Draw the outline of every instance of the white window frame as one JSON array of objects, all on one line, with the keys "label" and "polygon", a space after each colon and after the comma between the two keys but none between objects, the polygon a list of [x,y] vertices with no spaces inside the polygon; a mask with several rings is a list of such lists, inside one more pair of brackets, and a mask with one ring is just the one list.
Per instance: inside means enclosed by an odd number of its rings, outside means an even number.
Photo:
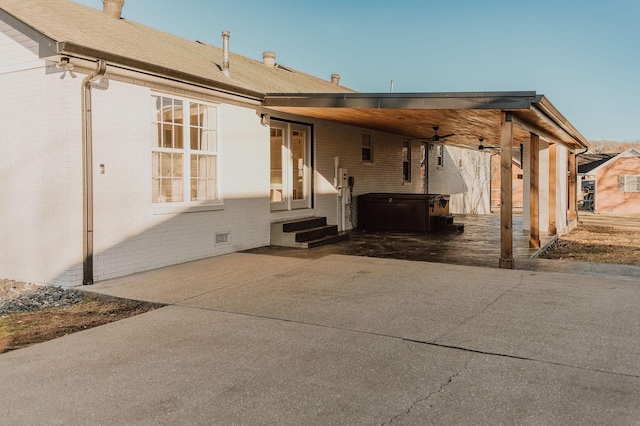
[{"label": "white window frame", "polygon": [[[273,183],[275,169],[271,169],[271,195],[275,191],[280,193],[282,198],[276,202],[273,198],[270,202],[270,209],[272,212],[283,211],[287,211],[299,209],[307,209],[312,207],[313,191],[312,157],[311,152],[313,148],[312,134],[312,125],[282,121],[272,119],[270,123],[271,129],[279,129],[282,133],[282,145],[280,155],[280,181],[277,185]],[[303,157],[297,160],[303,163],[298,165],[294,164],[292,147],[293,141],[293,135],[297,132],[304,134],[303,148],[304,152]],[[294,197],[294,184],[292,174],[294,169],[298,170],[298,176],[302,181],[302,197]]]},{"label": "white window frame", "polygon": [[[218,137],[218,109],[216,104],[169,94],[153,92],[151,98],[151,154],[152,158],[151,183],[151,202],[154,214],[168,214],[172,213],[217,210],[222,209],[224,205],[221,193],[219,173],[220,165],[220,149]],[[182,201],[163,201],[159,192],[154,188],[158,179],[163,179],[162,172],[154,173],[155,167],[161,167],[156,163],[157,154],[167,154],[182,155],[182,175],[178,180],[178,185],[182,185]],[[157,116],[156,98],[182,102],[182,120],[176,127],[181,127],[182,148],[162,146],[159,128],[165,121],[159,122]],[[192,199],[192,180],[197,178],[192,175],[192,156],[198,156],[212,158],[214,170],[208,179],[202,180],[196,183],[197,188],[203,188],[212,183],[214,187],[203,192],[212,192],[207,199]],[[205,106],[208,112],[204,118],[208,123],[200,123],[201,116],[197,113],[198,121],[194,126],[191,122],[191,106]],[[198,146],[193,147],[191,142],[192,134],[202,138]],[[203,165],[199,161],[197,167]],[[210,162],[203,161],[211,166]]]},{"label": "white window frame", "polygon": [[619,175],[618,180],[618,189],[620,192],[631,193],[635,193],[640,192],[640,175]]}]

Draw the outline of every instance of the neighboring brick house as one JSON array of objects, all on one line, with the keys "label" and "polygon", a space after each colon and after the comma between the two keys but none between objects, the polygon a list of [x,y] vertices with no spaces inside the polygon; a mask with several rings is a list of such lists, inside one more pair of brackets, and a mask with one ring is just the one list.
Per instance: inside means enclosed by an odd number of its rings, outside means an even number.
[{"label": "neighboring brick house", "polygon": [[[0,260],[0,278],[72,286],[271,244],[271,225],[286,220],[318,216],[346,231],[354,226],[351,196],[372,192],[423,193],[426,188],[451,197],[452,212],[488,211],[487,170],[475,165],[489,164],[486,154],[442,144],[432,140],[432,127],[439,124],[446,133],[458,133],[449,140],[463,145],[480,133],[498,141],[504,133],[516,146],[533,131],[538,131],[558,146],[558,158],[564,160],[585,143],[584,138],[567,122],[544,96],[531,92],[388,94],[361,94],[340,85],[338,74],[324,80],[278,64],[270,51],[259,61],[230,52],[228,34],[223,33],[222,48],[174,36],[120,17],[122,1],[106,0],[102,11],[66,0],[0,0],[0,125],[4,150],[0,160],[0,238],[4,250]],[[566,232],[572,223],[566,205],[557,204],[559,232]],[[558,179],[559,194],[569,190],[565,180]],[[424,180],[420,175],[423,164],[433,165]],[[428,148],[443,153],[441,166]]]},{"label": "neighboring brick house", "polygon": [[633,147],[619,154],[585,154],[583,159],[578,157],[583,164],[579,164],[578,172],[582,183],[579,187],[583,188],[582,195],[584,208],[592,210],[596,213],[601,213],[625,215],[640,215],[640,149]]}]

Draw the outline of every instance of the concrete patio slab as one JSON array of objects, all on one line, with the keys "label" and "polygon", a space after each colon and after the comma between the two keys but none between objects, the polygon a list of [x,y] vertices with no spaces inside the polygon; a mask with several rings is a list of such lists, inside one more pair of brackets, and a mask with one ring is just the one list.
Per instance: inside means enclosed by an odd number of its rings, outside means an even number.
[{"label": "concrete patio slab", "polygon": [[640,416],[640,312],[640,285],[634,281],[561,273],[498,269],[338,255],[313,260],[238,253],[93,285],[92,291],[126,298],[173,301],[171,306],[0,356],[0,424],[220,424],[229,425],[278,424],[286,425],[369,424],[417,425],[438,424],[636,424]]},{"label": "concrete patio slab", "polygon": [[209,258],[168,267],[105,281],[96,286],[80,287],[81,290],[106,295],[165,304],[170,304],[221,288],[265,275],[269,275],[280,270],[287,270],[303,264],[310,260],[285,257],[261,256],[248,257],[240,252],[227,255]]}]

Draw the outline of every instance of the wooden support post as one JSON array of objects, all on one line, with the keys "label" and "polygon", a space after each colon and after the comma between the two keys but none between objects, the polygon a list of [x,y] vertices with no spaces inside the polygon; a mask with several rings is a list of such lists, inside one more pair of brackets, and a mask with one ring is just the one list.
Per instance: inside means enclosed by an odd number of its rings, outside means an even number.
[{"label": "wooden support post", "polygon": [[539,135],[532,133],[530,135],[530,189],[529,193],[530,203],[530,227],[529,248],[540,248],[539,210],[539,182],[540,178],[539,169]]},{"label": "wooden support post", "polygon": [[557,195],[556,191],[557,185],[557,167],[556,144],[552,143],[549,146],[549,224],[548,235],[555,235],[557,232],[557,208],[556,199]]},{"label": "wooden support post", "polygon": [[506,269],[514,269],[513,251],[512,194],[513,183],[512,170],[513,138],[513,124],[510,112],[502,112],[501,125],[501,137],[500,141],[501,155],[501,256],[499,262],[499,267]]},{"label": "wooden support post", "polygon": [[574,219],[577,217],[576,204],[577,195],[576,188],[577,175],[576,164],[576,155],[573,151],[569,155],[569,219]]}]

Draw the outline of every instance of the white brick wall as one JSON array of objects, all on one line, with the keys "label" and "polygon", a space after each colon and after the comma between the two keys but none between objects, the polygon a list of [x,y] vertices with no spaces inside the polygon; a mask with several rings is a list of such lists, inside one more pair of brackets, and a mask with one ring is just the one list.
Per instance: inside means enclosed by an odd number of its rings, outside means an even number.
[{"label": "white brick wall", "polygon": [[[334,157],[338,155],[341,167],[347,169],[349,175],[355,178],[352,203],[354,207],[353,214],[355,224],[357,196],[364,193],[377,192],[422,193],[420,174],[420,143],[413,140],[411,149],[412,159],[411,182],[403,182],[402,159],[403,136],[326,122],[316,122],[315,130],[316,140],[316,209],[317,214],[328,217],[330,223],[337,224],[337,195],[333,187],[334,167]],[[362,162],[362,141],[361,136],[363,132],[370,133],[373,149],[373,162]]]},{"label": "white brick wall", "polygon": [[[94,177],[94,270],[96,281],[196,259],[269,244],[269,130],[261,125],[255,110],[223,104],[219,106],[219,179],[224,205],[220,210],[178,214],[156,214],[151,202],[151,90],[143,85],[124,83],[113,77],[106,85],[93,89]],[[61,80],[60,73],[47,75],[44,62],[32,53],[33,43],[23,39],[18,43],[11,40],[4,33],[0,35],[0,92],[9,102],[0,102],[0,115],[3,120],[3,141],[7,148],[0,157],[0,192],[4,200],[0,205],[0,237],[3,247],[0,259],[0,277],[66,286],[80,285],[82,281],[82,209],[81,82],[84,76],[76,69],[76,79],[68,75]],[[215,233],[230,233],[230,243],[215,245]],[[100,164],[106,172],[100,175]]]},{"label": "white brick wall", "polygon": [[0,158],[0,192],[2,199],[0,206],[0,240],[3,244],[0,259],[0,277],[33,282],[66,285],[78,284],[82,277],[82,231],[81,155],[80,88],[81,77],[60,79],[61,74],[46,75],[44,61],[39,60],[33,52],[33,44],[21,37],[19,44],[6,36],[12,33],[3,25],[0,36],[0,90],[3,100],[1,104],[3,154]]},{"label": "white brick wall", "polygon": [[[216,210],[195,212],[160,214],[151,201],[151,92],[149,88],[111,80],[107,90],[93,90],[94,112],[95,224],[95,281],[269,244],[269,129],[260,125],[258,116],[254,110],[222,104],[218,106],[219,174],[219,188],[224,201],[223,207]],[[215,233],[230,232],[230,243],[215,245]],[[104,164],[105,174],[98,174],[100,164]]]}]

